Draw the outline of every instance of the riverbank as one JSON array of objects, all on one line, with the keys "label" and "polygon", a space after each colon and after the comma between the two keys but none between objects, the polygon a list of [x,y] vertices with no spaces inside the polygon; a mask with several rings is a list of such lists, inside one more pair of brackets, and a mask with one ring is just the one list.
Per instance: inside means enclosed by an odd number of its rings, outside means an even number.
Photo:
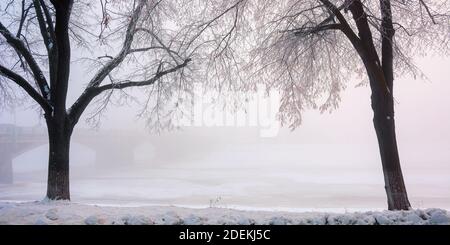
[{"label": "riverbank", "polygon": [[285,212],[263,211],[253,211],[222,208],[188,208],[172,206],[116,207],[112,206],[90,205],[61,201],[44,201],[16,203],[8,202],[0,202],[0,224],[7,224],[20,225],[24,224],[41,225],[61,225],[65,224],[88,225],[167,225],[207,225],[211,224],[228,225],[321,225],[420,225],[439,224],[450,225],[450,212],[442,209],[421,209],[406,211],[383,211],[349,212],[337,213],[329,212]]}]

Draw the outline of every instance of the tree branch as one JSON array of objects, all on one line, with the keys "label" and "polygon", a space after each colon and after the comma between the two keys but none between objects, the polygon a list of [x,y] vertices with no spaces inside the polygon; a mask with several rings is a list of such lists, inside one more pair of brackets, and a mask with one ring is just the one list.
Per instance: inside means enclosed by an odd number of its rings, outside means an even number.
[{"label": "tree branch", "polygon": [[131,16],[130,21],[127,28],[125,36],[125,40],[119,53],[119,54],[105,64],[94,76],[89,83],[87,89],[93,87],[98,87],[111,71],[113,71],[117,66],[121,64],[121,63],[129,53],[136,29],[138,19],[145,3],[145,1],[141,0]]},{"label": "tree branch", "polygon": [[1,65],[0,66],[0,75],[5,77],[11,80],[21,87],[31,98],[37,102],[46,113],[52,112],[52,108],[46,99],[43,98],[26,80],[21,76],[7,68]]},{"label": "tree branch", "polygon": [[18,30],[16,36],[17,37],[19,38],[21,36],[24,23],[25,23],[26,18],[28,15],[29,11],[33,5],[31,3],[26,9],[25,6],[25,0],[23,0],[22,3],[22,8],[21,17]]},{"label": "tree branch", "polygon": [[299,36],[306,36],[329,30],[341,30],[341,24],[334,23],[334,24],[321,25],[313,27],[303,27],[290,30],[287,30],[294,33],[294,35]]},{"label": "tree branch", "polygon": [[134,81],[126,80],[122,82],[118,83],[113,83],[105,85],[99,87],[97,88],[101,91],[99,92],[104,91],[110,89],[122,89],[130,87],[139,87],[144,86],[151,85],[162,77],[166,75],[177,71],[180,69],[184,68],[191,60],[192,59],[186,59],[183,63],[176,66],[172,68],[158,72],[151,78],[147,80],[139,81]]},{"label": "tree branch", "polygon": [[43,0],[33,0],[34,5],[39,26],[40,30],[42,36],[47,50],[49,66],[50,84],[56,79],[58,69],[57,54],[56,36],[50,14]]},{"label": "tree branch", "polygon": [[40,31],[44,41],[44,43],[49,54],[52,48],[54,40],[52,40],[47,29],[47,23],[45,19],[44,18],[40,2],[39,0],[33,0],[34,7],[35,9],[36,15],[38,22]]},{"label": "tree branch", "polygon": [[124,89],[130,87],[138,87],[152,85],[162,77],[175,72],[186,67],[191,60],[192,59],[187,58],[183,63],[169,69],[157,72],[152,78],[146,80],[140,81],[132,81],[128,80],[118,83],[114,83],[108,84],[98,87],[88,87],[72,106],[68,112],[71,123],[76,124],[84,111],[92,100],[98,95],[103,92],[107,90],[120,89]]},{"label": "tree branch", "polygon": [[[145,32],[149,34],[154,38],[158,41],[157,42],[162,46],[160,47],[167,51],[168,54],[173,60],[177,65],[179,64],[177,60],[173,55],[173,53],[177,54],[177,53],[173,51],[165,45],[163,41],[155,34],[152,31],[145,28],[140,28],[136,29],[136,32],[141,31]],[[136,52],[136,49],[133,51]]]},{"label": "tree branch", "polygon": [[24,57],[28,64],[30,68],[39,87],[41,93],[45,99],[49,100],[49,94],[50,90],[48,84],[42,71],[36,61],[23,42],[23,41],[16,37],[0,22],[0,32],[5,38],[8,43],[19,53]]},{"label": "tree branch", "polygon": [[335,15],[341,25],[340,29],[347,37],[356,49],[357,49],[359,53],[361,49],[362,48],[360,40],[348,23],[347,21],[340,11],[341,9],[346,7],[347,3],[346,3],[339,8],[328,0],[318,0],[321,2]]},{"label": "tree branch", "polygon": [[427,13],[432,21],[433,24],[437,24],[437,23],[434,18],[434,17],[431,12],[428,6],[423,0],[419,0],[420,4],[423,5]]},{"label": "tree branch", "polygon": [[54,40],[56,39],[55,34],[55,30],[51,15],[49,10],[44,0],[39,0],[45,16],[46,18],[47,25],[49,34],[52,40]]}]

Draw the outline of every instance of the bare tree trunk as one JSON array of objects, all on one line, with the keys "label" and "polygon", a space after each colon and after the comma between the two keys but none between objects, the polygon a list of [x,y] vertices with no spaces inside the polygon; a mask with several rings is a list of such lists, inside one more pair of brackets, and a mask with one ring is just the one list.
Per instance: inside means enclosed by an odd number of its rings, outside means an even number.
[{"label": "bare tree trunk", "polygon": [[54,200],[70,200],[69,177],[69,158],[70,140],[73,128],[60,123],[54,122],[56,121],[51,119],[47,121],[48,126],[49,144],[49,156],[48,173],[47,198]]},{"label": "bare tree trunk", "polygon": [[48,175],[47,198],[54,200],[70,200],[69,179],[69,160],[70,138],[75,124],[71,123],[66,111],[66,101],[68,86],[68,82],[70,71],[70,63],[71,51],[69,33],[69,22],[73,0],[60,1],[52,0],[51,1],[55,9],[55,25],[53,41],[56,43],[56,50],[52,50],[49,54],[52,59],[49,65],[52,67],[50,76],[51,78],[50,84],[51,90],[50,94],[52,109],[51,115],[45,114],[48,129],[49,141],[49,158]]},{"label": "bare tree trunk", "polygon": [[[374,89],[372,87],[372,106],[374,113],[373,121],[378,141],[385,182],[385,188],[387,196],[389,210],[408,210],[411,206],[409,202],[405,185],[401,168],[398,150],[395,130],[394,109],[392,91],[388,93],[382,92],[384,90]],[[381,84],[377,81],[371,81],[371,84]]]},{"label": "bare tree trunk", "polygon": [[392,43],[394,32],[390,2],[389,0],[380,0],[380,4],[382,11],[382,51],[381,60],[374,44],[371,30],[368,18],[361,1],[351,1],[349,7],[358,30],[358,38],[348,35],[364,64],[370,81],[370,85],[372,93],[371,98],[371,103],[374,114],[373,122],[377,136],[384,176],[389,210],[405,210],[410,208],[406,190],[401,169],[395,131],[393,88],[394,75],[393,70],[393,52]]}]

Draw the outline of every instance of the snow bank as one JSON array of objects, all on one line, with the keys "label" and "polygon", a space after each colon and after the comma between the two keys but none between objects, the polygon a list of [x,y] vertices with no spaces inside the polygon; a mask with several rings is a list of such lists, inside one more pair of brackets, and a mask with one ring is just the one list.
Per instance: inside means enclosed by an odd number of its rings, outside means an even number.
[{"label": "snow bank", "polygon": [[311,225],[400,225],[420,225],[437,224],[450,225],[450,213],[442,209],[432,209],[401,211],[385,211],[342,213],[308,212],[297,213],[291,212],[245,211],[221,208],[215,208],[195,209],[170,206],[126,207],[108,207],[92,205],[79,204],[71,202],[51,201],[16,203],[0,202],[0,224],[28,224],[43,225],[66,224],[107,225],[148,225],[152,224],[165,225],[183,224],[188,225],[205,225],[209,224],[234,225],[294,225],[298,224]]}]

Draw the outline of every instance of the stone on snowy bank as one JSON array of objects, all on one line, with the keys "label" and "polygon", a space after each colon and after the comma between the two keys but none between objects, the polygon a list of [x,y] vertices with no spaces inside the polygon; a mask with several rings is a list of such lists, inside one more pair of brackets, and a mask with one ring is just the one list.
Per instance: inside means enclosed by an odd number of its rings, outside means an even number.
[{"label": "stone on snowy bank", "polygon": [[433,212],[430,218],[430,222],[431,224],[440,225],[449,225],[450,223],[450,217],[448,217],[444,211],[440,212]]},{"label": "stone on snowy bank", "polygon": [[377,224],[382,225],[388,225],[392,223],[391,220],[383,215],[377,214],[379,215],[375,215],[375,219]]},{"label": "stone on snowy bank", "polygon": [[122,221],[123,221],[125,225],[150,225],[155,223],[150,220],[150,219],[144,216],[141,215],[137,216],[129,215],[124,217],[123,216]]},{"label": "stone on snowy bank", "polygon": [[422,224],[423,220],[420,216],[413,212],[408,214],[404,217],[404,221],[408,224]]},{"label": "stone on snowy bank", "polygon": [[53,221],[58,219],[59,218],[57,213],[57,209],[50,209],[50,211],[49,209],[45,215],[46,218]]}]

